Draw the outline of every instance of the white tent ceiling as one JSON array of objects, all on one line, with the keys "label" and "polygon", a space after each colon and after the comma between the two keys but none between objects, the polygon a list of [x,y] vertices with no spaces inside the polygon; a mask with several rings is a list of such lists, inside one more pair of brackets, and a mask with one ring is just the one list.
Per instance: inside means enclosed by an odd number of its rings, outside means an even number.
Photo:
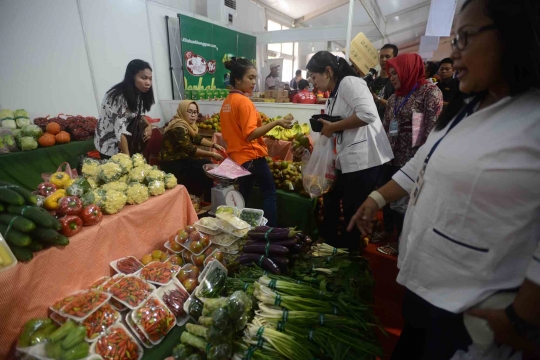
[{"label": "white tent ceiling", "polygon": [[[355,0],[353,22],[353,37],[360,31],[364,32],[371,41],[378,44],[385,42],[393,43],[402,48],[417,48],[421,37],[425,34],[431,0]],[[278,13],[282,19],[288,19],[297,26],[304,27],[319,27],[341,25],[347,24],[348,18],[349,0],[327,0],[322,2],[305,0],[252,0],[260,5]],[[458,0],[458,9],[465,0]],[[376,21],[379,25],[378,29],[375,25]],[[369,15],[365,8],[369,8]],[[378,20],[377,14],[381,14]]]}]

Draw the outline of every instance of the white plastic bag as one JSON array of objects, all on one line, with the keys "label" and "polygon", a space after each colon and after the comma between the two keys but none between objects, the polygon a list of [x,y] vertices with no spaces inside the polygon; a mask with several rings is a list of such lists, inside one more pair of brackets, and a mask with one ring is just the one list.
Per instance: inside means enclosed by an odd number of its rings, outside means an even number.
[{"label": "white plastic bag", "polygon": [[332,139],[321,135],[315,144],[313,152],[309,161],[302,171],[303,177],[303,184],[305,191],[309,194],[311,198],[316,198],[328,192],[331,188],[335,179],[335,167],[336,155],[333,150],[333,143]]}]

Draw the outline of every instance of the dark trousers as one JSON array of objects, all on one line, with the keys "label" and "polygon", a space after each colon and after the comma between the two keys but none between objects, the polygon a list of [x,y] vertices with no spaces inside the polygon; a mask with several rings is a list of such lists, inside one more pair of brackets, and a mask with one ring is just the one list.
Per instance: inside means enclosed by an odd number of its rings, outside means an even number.
[{"label": "dark trousers", "polygon": [[398,342],[392,354],[391,360],[447,360],[451,358],[457,350],[466,350],[472,341],[463,323],[463,314],[455,314],[439,308],[429,303],[409,290],[406,290],[403,301],[402,310],[405,325]]},{"label": "dark trousers", "polygon": [[[403,226],[405,214],[402,214],[390,208],[390,204],[387,204],[383,209],[383,217],[384,231],[389,234],[393,233],[396,228],[397,230],[398,236],[402,233]],[[394,174],[399,171],[401,167],[397,166],[389,165],[383,165],[381,170],[381,174],[379,186],[381,187],[391,180]]]},{"label": "dark trousers", "polygon": [[277,226],[277,220],[276,190],[272,174],[266,161],[265,158],[260,158],[241,164],[244,168],[251,172],[251,175],[240,179],[240,183],[239,190],[244,198],[246,204],[248,204],[254,181],[260,190],[263,197],[263,207],[264,215],[268,220],[267,226]]},{"label": "dark trousers", "polygon": [[[340,170],[336,170],[336,180],[331,191],[323,196],[323,203],[324,219],[320,233],[326,242],[335,247],[341,247],[348,248],[352,251],[358,251],[361,238],[361,235],[356,225],[350,233],[346,229],[352,217],[371,192],[373,191],[378,183],[382,166],[377,166],[371,168],[354,172],[342,174]],[[344,228],[341,237],[338,236],[338,231],[340,220],[340,202],[343,202]]]},{"label": "dark trousers", "polygon": [[160,161],[160,168],[167,173],[171,173],[176,176],[178,183],[184,185],[190,194],[200,197],[207,202],[211,202],[211,189],[213,186],[213,180],[206,175],[203,169],[203,165],[211,163],[211,161],[206,159],[193,159],[184,159],[172,161]]}]

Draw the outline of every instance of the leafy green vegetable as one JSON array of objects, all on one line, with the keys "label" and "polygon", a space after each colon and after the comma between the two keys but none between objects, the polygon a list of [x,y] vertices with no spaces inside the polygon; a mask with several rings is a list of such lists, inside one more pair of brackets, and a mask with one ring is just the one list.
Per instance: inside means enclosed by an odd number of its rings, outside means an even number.
[{"label": "leafy green vegetable", "polygon": [[23,137],[32,137],[36,140],[43,135],[43,131],[39,126],[32,124],[24,126],[21,130],[21,133]]},{"label": "leafy green vegetable", "polygon": [[212,318],[213,326],[218,329],[222,330],[226,329],[229,324],[229,316],[226,309],[222,308],[215,310],[212,315]]},{"label": "leafy green vegetable", "polygon": [[200,293],[202,297],[209,298],[214,298],[219,296],[224,289],[226,285],[227,276],[225,272],[219,268],[215,268],[215,269],[211,271],[208,275],[203,281],[201,285]]},{"label": "leafy green vegetable", "polygon": [[37,142],[33,137],[27,136],[21,138],[21,149],[24,151],[33,150],[37,148],[38,147],[38,143]]}]

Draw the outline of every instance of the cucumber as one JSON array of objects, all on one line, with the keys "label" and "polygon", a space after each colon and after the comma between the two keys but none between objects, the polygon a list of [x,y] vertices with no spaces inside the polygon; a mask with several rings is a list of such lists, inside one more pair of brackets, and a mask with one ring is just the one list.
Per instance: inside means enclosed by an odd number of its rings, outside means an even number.
[{"label": "cucumber", "polygon": [[20,261],[29,261],[33,258],[33,254],[31,250],[23,247],[21,247],[10,245],[10,248],[13,253],[19,262]]},{"label": "cucumber", "polygon": [[61,234],[59,234],[58,238],[54,241],[53,245],[66,246],[69,244],[69,239],[65,236]]},{"label": "cucumber", "polygon": [[12,228],[8,231],[8,226],[0,222],[0,232],[3,236],[6,241],[11,245],[23,247],[29,245],[31,241],[31,237],[26,234]]},{"label": "cucumber", "polygon": [[32,237],[37,240],[46,242],[47,243],[52,243],[58,238],[60,234],[55,230],[50,228],[36,227],[36,228],[32,233]]},{"label": "cucumber", "polygon": [[62,229],[62,225],[60,221],[55,217],[51,215],[51,219],[53,224],[52,228],[58,231],[60,231]]},{"label": "cucumber", "polygon": [[4,205],[1,203],[0,204],[0,212],[2,212],[6,209]]},{"label": "cucumber", "polygon": [[82,359],[88,356],[90,347],[89,344],[83,341],[72,348],[62,353],[60,360],[73,360]]},{"label": "cucumber", "polygon": [[32,242],[25,248],[27,248],[33,252],[35,252],[39,251],[43,249],[43,245],[37,241],[32,240]]},{"label": "cucumber", "polygon": [[0,186],[0,200],[6,203],[13,205],[23,205],[25,204],[25,200],[19,193],[4,186]]},{"label": "cucumber", "polygon": [[27,190],[17,185],[11,184],[6,182],[0,181],[0,186],[7,186],[7,187],[21,195],[25,200],[27,204],[32,205],[37,205],[37,196],[32,194]]},{"label": "cucumber", "polygon": [[31,220],[40,226],[44,227],[49,228],[53,227],[53,223],[52,216],[45,209],[35,206],[14,206],[13,205],[6,207],[9,213],[17,215],[21,215]]},{"label": "cucumber", "polygon": [[29,220],[22,216],[10,214],[0,214],[0,223],[3,223],[7,225],[12,224],[12,228],[25,233],[30,232],[36,228],[35,223]]}]

